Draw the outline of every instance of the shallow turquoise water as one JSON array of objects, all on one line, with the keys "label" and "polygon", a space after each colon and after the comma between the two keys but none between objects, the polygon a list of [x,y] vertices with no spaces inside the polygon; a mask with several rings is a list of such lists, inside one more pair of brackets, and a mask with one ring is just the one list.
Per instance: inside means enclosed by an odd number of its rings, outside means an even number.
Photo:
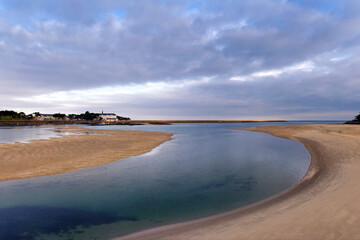
[{"label": "shallow turquoise water", "polygon": [[203,217],[229,210],[258,201],[283,190],[297,182],[306,172],[310,162],[309,152],[299,143],[261,133],[234,130],[230,128],[241,127],[250,127],[263,124],[238,124],[176,124],[168,126],[141,126],[105,127],[110,128],[162,131],[177,133],[172,141],[166,142],[147,154],[120,160],[106,165],[59,175],[3,182],[0,183],[0,239],[106,239],[152,227]]}]

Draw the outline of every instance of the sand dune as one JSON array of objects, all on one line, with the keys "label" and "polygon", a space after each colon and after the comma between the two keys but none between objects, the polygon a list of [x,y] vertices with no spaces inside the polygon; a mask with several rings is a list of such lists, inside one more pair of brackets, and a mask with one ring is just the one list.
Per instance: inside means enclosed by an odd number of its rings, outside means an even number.
[{"label": "sand dune", "polygon": [[341,240],[360,240],[360,205],[358,201],[360,197],[360,126],[332,125],[289,125],[285,126],[259,127],[251,130],[269,133],[276,136],[287,138],[303,143],[311,154],[312,160],[309,170],[302,180],[290,189],[280,194],[253,205],[214,216],[193,221],[156,228],[126,236],[117,238],[117,240],[139,239],[144,240],[225,240],[261,240],[265,239],[276,240],[328,240],[332,239]]},{"label": "sand dune", "polygon": [[140,131],[101,130],[77,128],[67,128],[59,130],[71,132],[80,133],[84,135],[73,135],[47,140],[35,140],[28,143],[0,144],[0,181],[57,174],[85,168],[101,165],[124,158],[144,153],[150,151],[165,141],[170,140],[173,134],[156,132]]}]

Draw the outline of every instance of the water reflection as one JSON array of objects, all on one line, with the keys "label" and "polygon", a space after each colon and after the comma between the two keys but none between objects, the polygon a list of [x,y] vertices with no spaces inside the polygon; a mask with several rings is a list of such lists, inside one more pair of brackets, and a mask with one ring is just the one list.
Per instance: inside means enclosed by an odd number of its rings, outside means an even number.
[{"label": "water reflection", "polygon": [[26,143],[32,140],[47,139],[52,138],[63,137],[61,136],[72,135],[76,133],[62,132],[55,129],[55,131],[53,127],[11,127],[13,128],[5,127],[0,127],[0,143],[12,143],[19,142]]}]

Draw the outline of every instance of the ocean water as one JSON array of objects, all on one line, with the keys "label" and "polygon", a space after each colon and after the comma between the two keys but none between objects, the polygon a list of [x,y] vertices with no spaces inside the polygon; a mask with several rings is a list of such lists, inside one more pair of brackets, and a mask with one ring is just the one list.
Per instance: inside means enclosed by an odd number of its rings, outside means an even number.
[{"label": "ocean water", "polygon": [[[0,240],[64,239],[69,240],[107,239],[149,228],[208,216],[237,208],[263,199],[286,189],[298,181],[307,171],[310,161],[310,155],[302,144],[262,133],[234,130],[234,128],[254,127],[260,125],[280,125],[285,123],[215,123],[210,124],[183,124],[144,126],[120,126],[88,127],[93,128],[164,131],[176,133],[174,139],[163,144],[146,154],[125,159],[101,166],[58,175],[19,180],[0,182]],[[9,142],[14,141],[13,134],[9,133]],[[43,130],[39,128],[33,128],[34,132]],[[6,135],[1,134],[1,139],[6,139]],[[290,122],[286,124],[296,124],[300,122]]]}]

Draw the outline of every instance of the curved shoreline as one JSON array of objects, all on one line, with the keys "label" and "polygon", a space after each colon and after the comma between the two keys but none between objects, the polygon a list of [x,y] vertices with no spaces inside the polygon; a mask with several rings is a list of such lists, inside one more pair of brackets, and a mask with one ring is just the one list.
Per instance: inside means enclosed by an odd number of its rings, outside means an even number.
[{"label": "curved shoreline", "polygon": [[[346,206],[348,211],[338,215],[336,211],[342,211],[341,196],[345,196],[339,189],[339,183],[341,179],[343,170],[343,163],[337,159],[349,151],[343,145],[355,140],[355,145],[360,145],[360,130],[357,128],[357,135],[343,133],[357,126],[329,125],[286,125],[284,126],[258,127],[253,129],[241,129],[268,133],[274,136],[289,139],[302,143],[311,154],[311,161],[308,171],[301,180],[287,190],[256,203],[227,212],[195,220],[154,228],[113,239],[120,240],[140,239],[145,240],[177,240],[194,240],[261,239],[301,239],[360,239],[360,232],[357,228],[360,218],[352,217],[351,224],[343,219],[352,215],[354,211],[360,211],[360,207],[357,207],[351,196],[347,198]],[[353,193],[352,189],[345,188],[356,196],[360,196],[360,191]],[[332,211],[330,207],[336,205],[336,209]],[[355,149],[355,155],[360,156]],[[333,215],[327,212],[334,212]]]},{"label": "curved shoreline", "polygon": [[80,169],[93,167],[105,164],[125,158],[146,153],[163,143],[172,139],[173,133],[143,131],[123,130],[103,130],[79,128],[62,128],[55,131],[77,133],[81,134],[64,136],[57,138],[31,140],[26,143],[0,143],[0,181],[4,181],[27,178],[59,174],[74,171]]}]

